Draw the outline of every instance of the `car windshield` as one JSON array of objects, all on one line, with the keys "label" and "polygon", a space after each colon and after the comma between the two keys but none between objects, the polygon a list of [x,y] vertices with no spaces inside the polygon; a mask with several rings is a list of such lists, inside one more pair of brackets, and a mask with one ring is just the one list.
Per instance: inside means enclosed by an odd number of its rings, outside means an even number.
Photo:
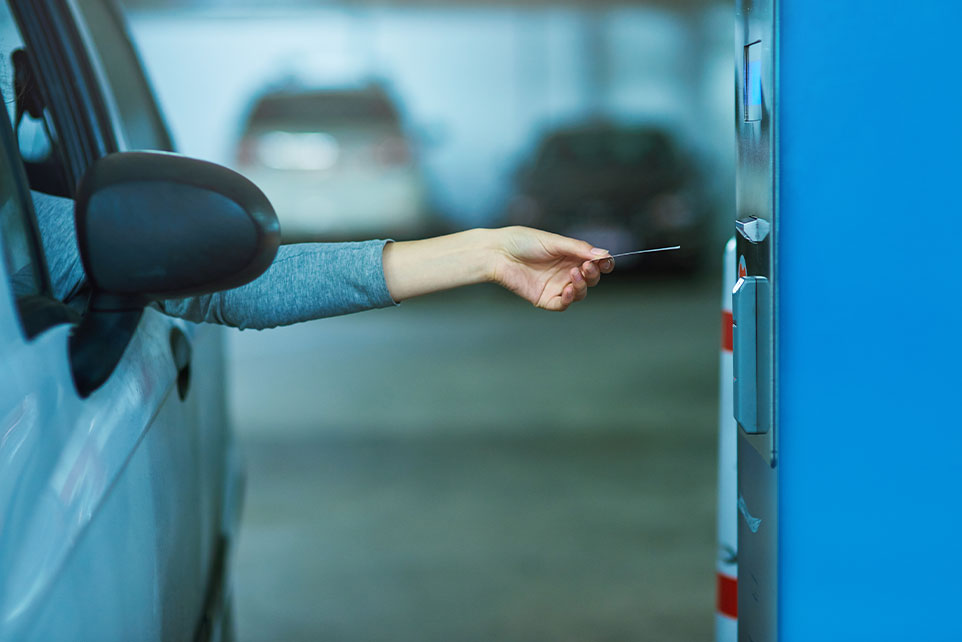
[{"label": "car windshield", "polygon": [[116,102],[128,149],[137,150],[142,149],[172,151],[173,147],[169,133],[155,102],[154,97],[136,52],[128,38],[122,19],[113,6],[104,0],[86,0],[76,3],[90,32],[92,45],[103,68],[109,87],[105,88]]},{"label": "car windshield", "polygon": [[620,166],[635,167],[650,166],[657,163],[662,163],[670,154],[670,148],[664,136],[658,133],[610,130],[601,132],[582,132],[557,135],[546,142],[540,156],[540,163],[550,166],[573,166],[582,168]]}]

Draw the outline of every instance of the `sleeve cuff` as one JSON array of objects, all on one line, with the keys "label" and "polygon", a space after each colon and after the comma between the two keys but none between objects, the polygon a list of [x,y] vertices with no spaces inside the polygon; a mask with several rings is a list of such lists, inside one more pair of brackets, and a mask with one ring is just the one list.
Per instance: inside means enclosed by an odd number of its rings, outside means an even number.
[{"label": "sleeve cuff", "polygon": [[385,307],[400,306],[399,302],[394,301],[387,286],[383,268],[383,253],[384,249],[388,243],[394,243],[393,239],[371,241],[372,250],[376,250],[376,256],[372,262],[378,275],[370,280],[374,285],[374,290],[372,293],[372,302],[375,307],[381,308]]}]

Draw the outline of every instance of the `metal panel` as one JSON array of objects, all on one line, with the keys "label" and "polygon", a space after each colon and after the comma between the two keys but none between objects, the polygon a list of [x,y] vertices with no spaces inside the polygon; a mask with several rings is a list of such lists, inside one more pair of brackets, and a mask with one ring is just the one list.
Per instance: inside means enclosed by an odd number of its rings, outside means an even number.
[{"label": "metal panel", "polygon": [[[745,372],[754,374],[754,380],[736,381],[735,399],[741,401],[743,413],[738,436],[738,540],[739,562],[738,601],[738,637],[741,642],[764,642],[778,639],[778,473],[776,462],[778,429],[775,404],[775,303],[777,292],[777,266],[774,255],[778,230],[776,209],[775,158],[776,107],[775,4],[772,0],[736,0],[736,42],[735,46],[737,161],[736,186],[736,249],[738,276],[756,287],[735,287],[740,295],[752,294],[753,305],[743,304],[745,311],[754,310],[755,318],[738,321],[754,327],[754,338],[741,333],[734,360],[746,364]],[[739,355],[740,348],[752,353]]]},{"label": "metal panel", "polygon": [[[739,640],[805,642],[813,640],[962,640],[959,578],[962,574],[962,511],[958,510],[962,446],[958,406],[962,357],[958,246],[962,231],[958,202],[961,95],[957,81],[962,5],[937,0],[830,3],[738,0],[737,11],[736,73],[738,150],[737,216],[746,223],[757,218],[771,223],[771,234],[761,242],[752,233],[739,233],[738,253],[744,276],[770,275],[773,286],[771,314],[755,319],[774,323],[772,431],[767,435],[739,434]],[[749,65],[757,60],[760,117],[750,114]],[[902,305],[903,292],[922,305]]]}]

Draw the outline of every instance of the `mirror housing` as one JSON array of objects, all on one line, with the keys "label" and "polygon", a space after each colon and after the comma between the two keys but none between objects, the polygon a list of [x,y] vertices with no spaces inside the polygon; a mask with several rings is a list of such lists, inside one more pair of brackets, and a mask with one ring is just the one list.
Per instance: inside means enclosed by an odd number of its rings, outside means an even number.
[{"label": "mirror housing", "polygon": [[136,329],[144,308],[150,301],[204,294],[237,287],[258,277],[271,265],[280,243],[280,227],[269,200],[253,183],[234,171],[211,163],[164,152],[124,152],[107,155],[91,166],[80,183],[76,197],[75,221],[80,257],[92,292],[87,312],[70,339],[71,367],[79,395],[86,397],[108,380]]},{"label": "mirror housing", "polygon": [[212,163],[163,152],[121,152],[101,158],[85,173],[76,196],[76,227],[79,250],[88,281],[95,294],[108,294],[115,299],[130,299],[131,303],[142,305],[152,300],[187,297],[241,286],[257,277],[270,266],[280,242],[279,224],[269,201],[255,185],[236,172]]}]

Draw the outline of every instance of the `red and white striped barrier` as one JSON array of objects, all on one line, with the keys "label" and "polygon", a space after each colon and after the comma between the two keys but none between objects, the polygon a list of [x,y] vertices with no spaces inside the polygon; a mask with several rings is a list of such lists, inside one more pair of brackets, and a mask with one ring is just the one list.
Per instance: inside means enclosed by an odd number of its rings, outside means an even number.
[{"label": "red and white striped barrier", "polygon": [[737,642],[737,426],[733,414],[732,311],[732,293],[736,280],[736,243],[733,237],[727,243],[724,254],[721,314],[722,329],[721,338],[718,465],[718,496],[717,529],[718,543],[716,565],[717,588],[716,603],[716,642]]}]

